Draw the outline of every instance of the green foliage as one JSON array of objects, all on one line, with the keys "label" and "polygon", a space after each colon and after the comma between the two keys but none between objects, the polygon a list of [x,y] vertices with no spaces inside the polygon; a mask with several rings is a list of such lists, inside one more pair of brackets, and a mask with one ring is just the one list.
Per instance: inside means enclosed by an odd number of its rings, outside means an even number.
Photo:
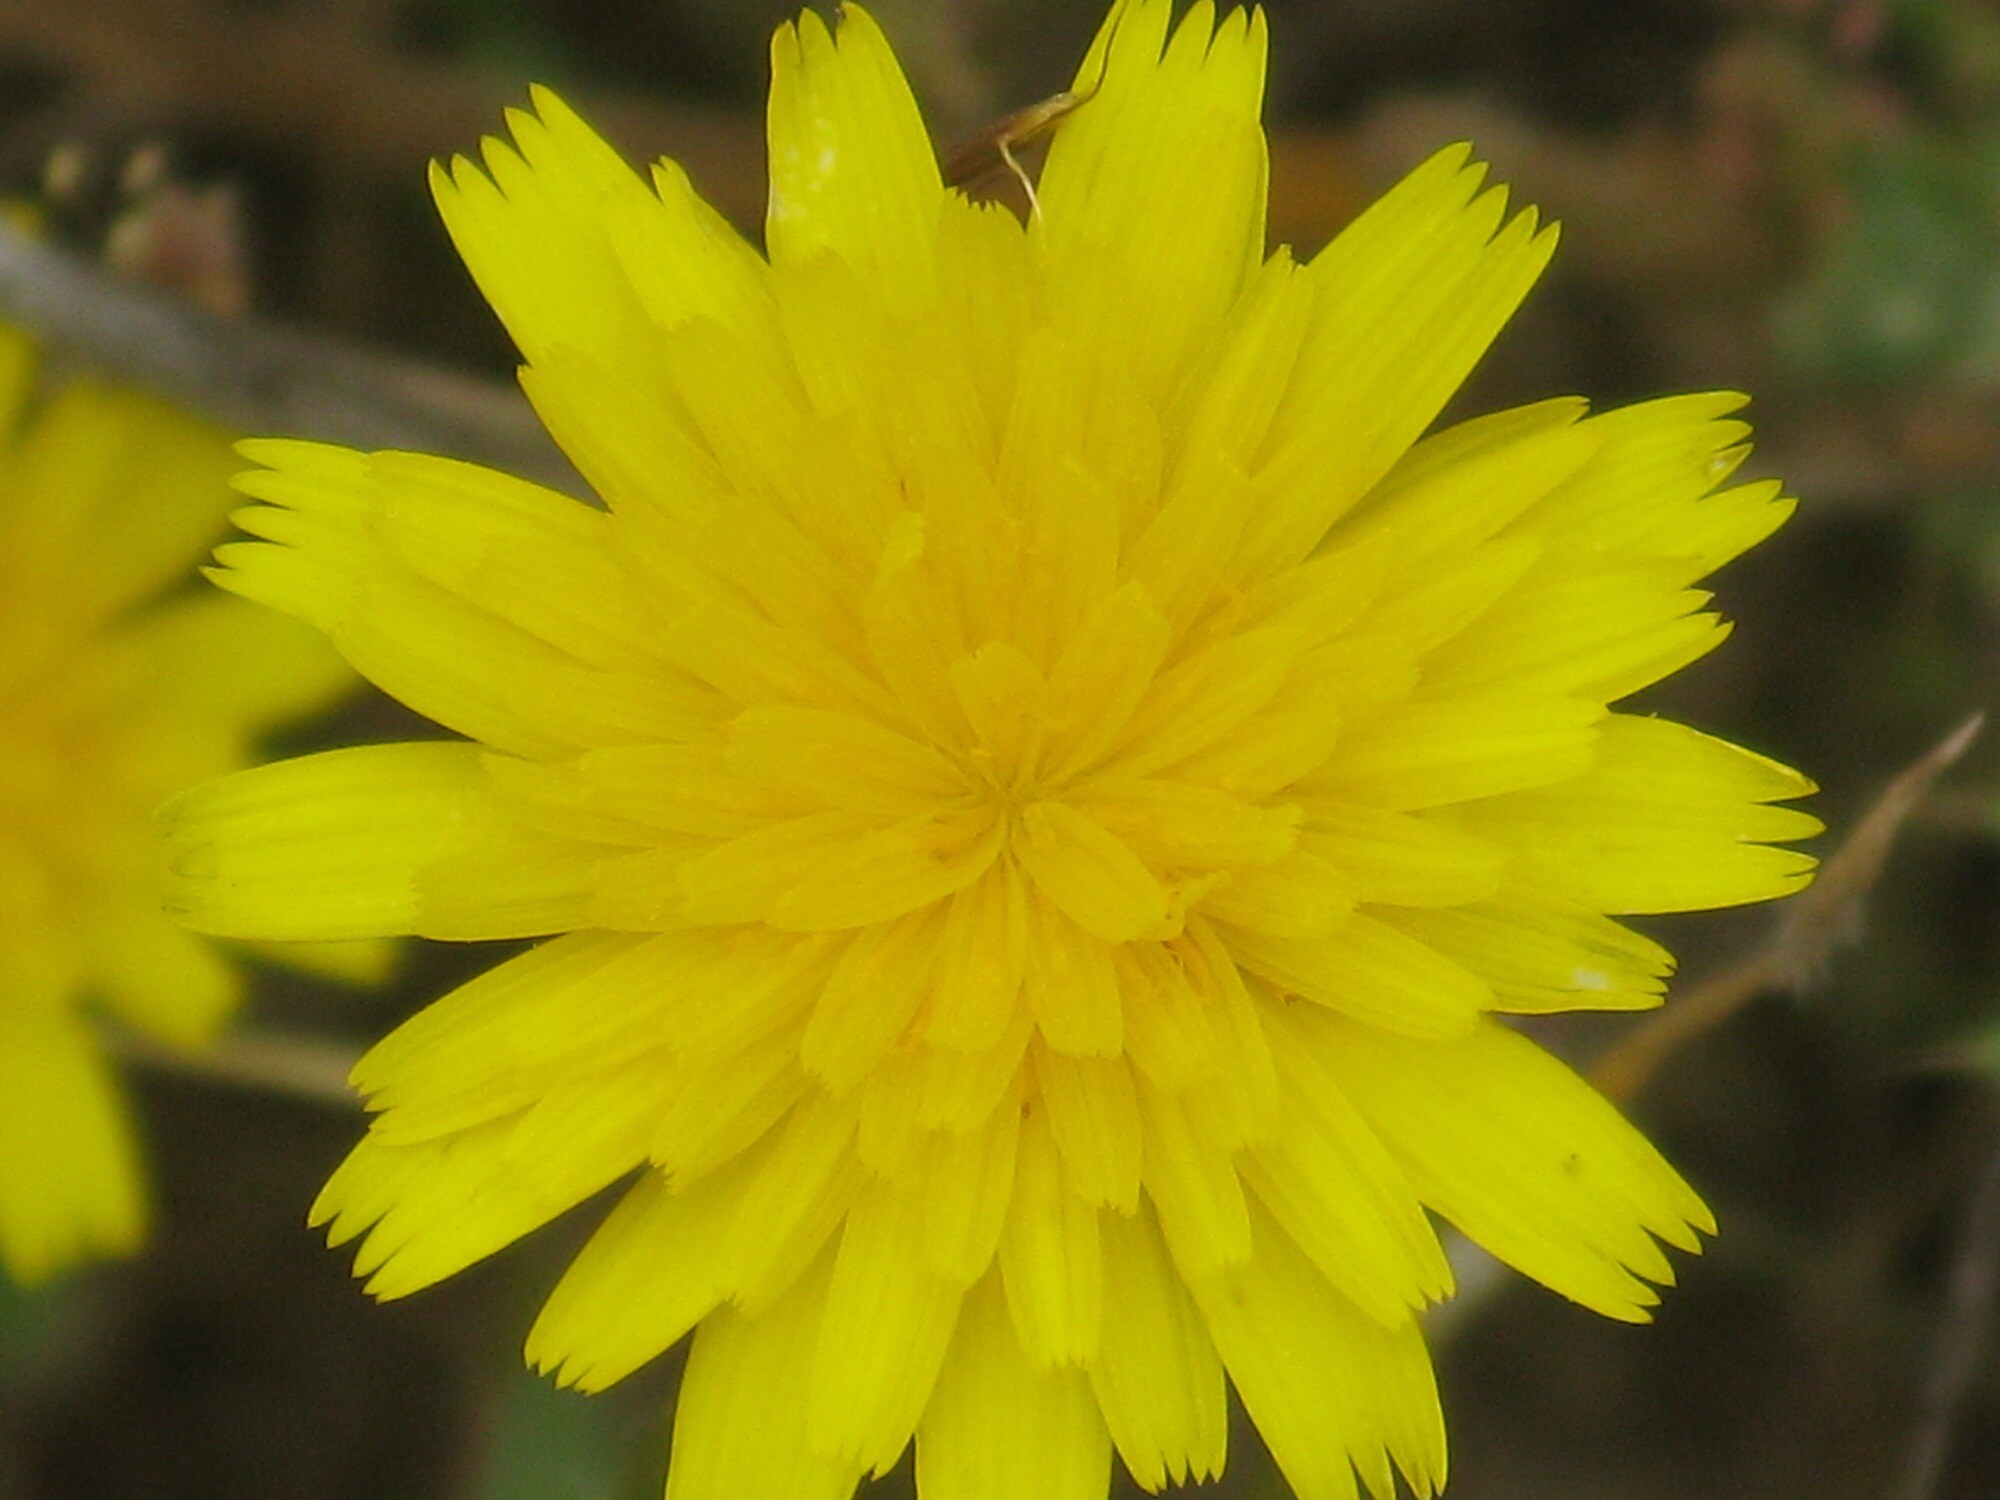
[{"label": "green foliage", "polygon": [[402,18],[407,40],[421,50],[445,54],[489,68],[497,74],[549,80],[569,74],[570,52],[546,5],[536,0],[420,0],[406,8]]},{"label": "green foliage", "polygon": [[524,1369],[510,1378],[493,1414],[490,1441],[473,1500],[622,1500],[631,1490],[626,1471],[633,1445],[617,1428],[612,1404],[557,1387]]},{"label": "green foliage", "polygon": [[1818,267],[1779,309],[1779,351],[1802,379],[1817,384],[1876,386],[1939,378],[1986,385],[2000,383],[2000,133],[1967,141],[1911,137],[1858,147],[1849,172],[1845,222],[1830,236]]},{"label": "green foliage", "polygon": [[1894,7],[1893,30],[1914,69],[1924,100],[1935,108],[1963,117],[1976,118],[2000,106],[2000,20],[1989,5],[1961,0],[1902,0]]},{"label": "green foliage", "polygon": [[4,1384],[46,1357],[68,1320],[73,1301],[68,1280],[26,1291],[4,1275],[0,1275],[0,1384]]}]

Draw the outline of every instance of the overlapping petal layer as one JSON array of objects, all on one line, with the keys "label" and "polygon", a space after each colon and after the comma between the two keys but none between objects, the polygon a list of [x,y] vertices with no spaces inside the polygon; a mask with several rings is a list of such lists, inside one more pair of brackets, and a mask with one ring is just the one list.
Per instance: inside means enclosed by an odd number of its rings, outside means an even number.
[{"label": "overlapping petal layer", "polygon": [[1817,825],[1774,804],[1811,788],[1764,758],[1612,706],[1722,639],[1696,582],[1784,520],[1775,485],[1728,486],[1745,437],[1728,397],[1681,398],[1599,415],[1556,401],[1422,435],[1546,263],[1554,239],[1454,148],[1426,163],[1312,261],[1263,255],[1262,17],[1129,0],[1086,59],[1027,224],[945,189],[887,43],[851,6],[836,32],[809,14],[774,43],[768,260],[719,222],[669,164],[644,185],[552,96],[435,180],[446,224],[527,359],[523,384],[605,508],[442,460],[266,443],[218,582],[320,625],[356,666],[467,741],[334,752],[197,790],[170,811],[186,917],[209,930],[285,938],[550,936],[410,1020],[356,1070],[375,1120],[314,1210],[383,1297],[430,1285],[615,1182],[628,1185],[535,1324],[529,1358],[586,1390],[608,1385],[694,1330],[669,1495],[838,1495],[915,1444],[926,1499],[1102,1492],[1110,1450],[1147,1489],[1223,1467],[1229,1380],[1302,1496],[1431,1492],[1444,1478],[1443,1434],[1415,1313],[1451,1289],[1427,1208],[1581,1303],[1636,1319],[1709,1220],[1699,1200],[1616,1113],[1494,1015],[1656,1004],[1671,960],[1614,917],[1764,899],[1798,887],[1811,861],[1772,847]]}]

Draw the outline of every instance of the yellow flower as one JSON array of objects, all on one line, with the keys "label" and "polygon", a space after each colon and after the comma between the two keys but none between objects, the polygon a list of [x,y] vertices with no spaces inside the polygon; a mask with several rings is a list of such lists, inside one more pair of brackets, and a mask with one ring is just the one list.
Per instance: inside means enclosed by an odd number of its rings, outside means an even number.
[{"label": "yellow flower", "polygon": [[320,705],[353,678],[325,643],[293,623],[217,595],[165,592],[187,581],[229,511],[232,456],[222,433],[140,394],[80,380],[39,391],[33,346],[21,332],[0,327],[0,1268],[29,1283],[91,1256],[129,1251],[141,1239],[145,1219],[142,1179],[131,1125],[83,1004],[100,1000],[117,1019],[174,1046],[193,1046],[213,1034],[239,998],[238,975],[212,948],[172,923],[160,910],[165,873],[151,818],[168,794],[245,764],[258,731]]},{"label": "yellow flower", "polygon": [[1769,802],[1810,789],[1793,771],[1671,723],[1606,710],[1722,639],[1693,582],[1776,527],[1791,508],[1772,483],[1721,488],[1746,451],[1729,395],[1659,401],[1594,417],[1562,399],[1420,436],[1536,278],[1554,244],[1453,148],[1433,158],[1307,265],[1264,253],[1263,18],[1136,0],[1117,8],[1078,77],[1091,96],[1055,137],[1029,224],[947,191],[887,43],[853,6],[835,37],[810,13],[775,40],[767,260],[728,230],[669,162],[645,186],[553,95],[433,182],[458,249],[525,354],[524,386],[605,509],[442,459],[262,442],[223,585],[319,624],[366,675],[467,739],[347,750],[248,773],[189,795],[170,814],[188,917],[206,930],[274,938],[558,936],[437,1002],[371,1051],[354,1075],[376,1117],[313,1211],[383,1298],[433,1284],[615,1182],[623,1195],[553,1293],[527,1341],[533,1363],[586,1390],[609,1385],[696,1329],[678,1405],[670,1496],[838,1497],[914,1443],[925,1498],[1102,1495],[1113,1448],[1145,1488],[1223,1468],[1227,1377],[1302,1496],[1440,1484],[1444,1437],[1416,1311],[1450,1289],[1426,1207],[1586,1306],[1636,1321],[1711,1220],[1695,1194],[1605,1102],[1492,1014],[1654,1005],[1670,959],[1608,916],[1758,901],[1800,886],[1811,861],[1767,846],[1818,826]]}]

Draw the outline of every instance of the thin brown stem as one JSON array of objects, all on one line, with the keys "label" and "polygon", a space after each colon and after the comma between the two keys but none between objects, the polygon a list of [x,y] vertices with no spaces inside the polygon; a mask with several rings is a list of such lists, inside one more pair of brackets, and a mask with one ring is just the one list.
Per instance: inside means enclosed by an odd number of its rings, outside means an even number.
[{"label": "thin brown stem", "polygon": [[247,319],[221,318],[149,288],[128,282],[7,226],[0,224],[0,313],[103,373],[159,393],[243,433],[308,437],[366,448],[409,448],[461,457],[572,490],[579,483],[518,392],[508,385],[385,355],[297,329]]},{"label": "thin brown stem", "polygon": [[2000,1144],[1996,1144],[1968,1204],[1924,1387],[1917,1430],[1898,1484],[1891,1493],[1894,1500],[1932,1500],[1943,1476],[1959,1414],[1986,1343],[1996,1295],[2000,1290]]},{"label": "thin brown stem", "polygon": [[1903,826],[1939,776],[1962,756],[1982,729],[1985,715],[1976,713],[1890,782],[1839,849],[1826,862],[1813,885],[1787,903],[1763,947],[1635,1026],[1597,1062],[1593,1077],[1600,1090],[1615,1101],[1626,1101],[1639,1094],[1664,1062],[1691,1041],[1706,1034],[1764,992],[1781,989],[1802,994],[1817,981],[1834,951],[1858,934],[1863,907]]}]

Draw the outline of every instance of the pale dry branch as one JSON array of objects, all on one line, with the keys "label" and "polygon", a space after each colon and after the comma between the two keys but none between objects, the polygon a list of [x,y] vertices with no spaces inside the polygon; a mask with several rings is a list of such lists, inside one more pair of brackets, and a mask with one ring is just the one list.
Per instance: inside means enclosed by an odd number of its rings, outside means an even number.
[{"label": "pale dry branch", "polygon": [[228,1034],[209,1046],[193,1050],[169,1047],[128,1028],[107,1023],[101,1028],[108,1050],[130,1064],[205,1081],[223,1083],[311,1103],[351,1110],[360,1108],[360,1099],[347,1081],[359,1054],[359,1048],[325,1038],[244,1028]]},{"label": "pale dry branch", "polygon": [[152,390],[245,434],[299,436],[369,448],[408,448],[465,458],[573,490],[574,472],[547,438],[521,394],[510,386],[370,351],[312,333],[263,322],[218,317],[151,289],[124,281],[10,227],[0,225],[0,314],[106,375]]},{"label": "pale dry branch", "polygon": [[[1858,933],[1861,910],[1903,825],[1938,777],[1964,754],[1983,727],[1984,714],[1975,714],[1890,782],[1840,849],[1827,861],[1814,885],[1788,903],[1770,936],[1757,951],[1645,1020],[1604,1056],[1591,1073],[1597,1087],[1616,1102],[1634,1098],[1669,1057],[1762,994],[1774,990],[1804,991],[1818,978],[1832,952]],[[1501,1263],[1479,1247],[1455,1235],[1448,1245],[1458,1285],[1458,1295],[1426,1316],[1426,1330],[1435,1343],[1459,1333],[1512,1278]],[[1896,1500],[1922,1500],[1928,1491],[1905,1491]]]},{"label": "pale dry branch", "polygon": [[1904,824],[1938,777],[1961,757],[1983,727],[1984,714],[1975,714],[1890,782],[1842,846],[1826,862],[1813,885],[1786,904],[1768,940],[1753,955],[1719,973],[1635,1027],[1597,1063],[1592,1076],[1600,1090],[1618,1102],[1635,1097],[1670,1056],[1769,990],[1803,993],[1818,980],[1833,952],[1857,935],[1865,903]]},{"label": "pale dry branch", "polygon": [[1984,713],[1976,713],[1890,782],[1812,886],[1785,907],[1771,946],[1774,977],[1780,986],[1796,993],[1808,989],[1819,976],[1831,951],[1857,934],[1863,906],[1906,820],[1941,774],[1960,759],[1984,727]]},{"label": "pale dry branch", "polygon": [[1900,1480],[1892,1493],[1895,1500],[1928,1500],[1936,1493],[1946,1465],[1957,1420],[1987,1340],[1996,1294],[2000,1294],[2000,1148],[1992,1153],[1968,1204],[1951,1270],[1921,1403],[1919,1423]]}]

